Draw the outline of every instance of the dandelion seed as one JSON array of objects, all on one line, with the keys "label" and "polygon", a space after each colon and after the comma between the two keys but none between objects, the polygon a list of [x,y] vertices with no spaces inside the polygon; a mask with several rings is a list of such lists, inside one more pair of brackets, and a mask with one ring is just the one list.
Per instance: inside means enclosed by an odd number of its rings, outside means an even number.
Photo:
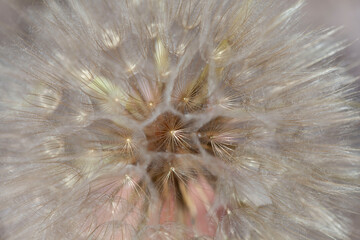
[{"label": "dandelion seed", "polygon": [[110,49],[114,48],[118,46],[120,42],[120,37],[117,33],[112,30],[106,29],[102,36],[103,37],[103,41],[105,46]]}]

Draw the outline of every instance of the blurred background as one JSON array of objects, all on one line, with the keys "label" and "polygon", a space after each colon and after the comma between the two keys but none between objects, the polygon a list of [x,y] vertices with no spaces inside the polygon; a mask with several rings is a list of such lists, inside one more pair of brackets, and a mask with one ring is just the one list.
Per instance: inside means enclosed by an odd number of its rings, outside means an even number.
[{"label": "blurred background", "polygon": [[[341,33],[341,37],[349,40],[354,43],[348,48],[346,52],[347,56],[345,56],[353,61],[360,62],[360,0],[307,0],[307,3],[305,7],[306,11],[306,18],[309,23],[317,27],[322,26],[326,27],[333,26],[343,26],[344,28]],[[360,76],[360,67],[358,67],[352,71],[352,72],[358,76]]]}]

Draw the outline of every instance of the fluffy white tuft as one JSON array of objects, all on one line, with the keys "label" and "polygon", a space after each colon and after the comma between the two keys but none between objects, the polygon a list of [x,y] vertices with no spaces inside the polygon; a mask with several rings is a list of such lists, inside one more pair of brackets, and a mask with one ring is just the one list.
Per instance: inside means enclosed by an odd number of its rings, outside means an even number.
[{"label": "fluffy white tuft", "polygon": [[285,1],[235,0],[63,0],[48,0],[35,11],[14,9],[22,14],[27,31],[14,32],[1,28],[8,38],[0,49],[1,116],[0,159],[0,239],[240,239],[244,240],[277,239],[354,239],[358,237],[352,230],[351,218],[359,209],[360,164],[359,155],[359,111],[354,84],[356,79],[347,74],[348,66],[340,61],[341,52],[348,43],[332,40],[337,28],[318,31],[303,31],[296,28],[303,1],[279,7]]}]

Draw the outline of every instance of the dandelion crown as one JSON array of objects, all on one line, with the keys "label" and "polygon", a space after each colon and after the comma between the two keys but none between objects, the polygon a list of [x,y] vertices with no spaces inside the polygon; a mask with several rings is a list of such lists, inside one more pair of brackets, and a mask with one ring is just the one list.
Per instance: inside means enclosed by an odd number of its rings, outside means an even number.
[{"label": "dandelion crown", "polygon": [[354,78],[347,74],[348,66],[338,60],[347,42],[335,42],[332,37],[338,30],[305,31],[295,30],[303,2],[244,0],[108,0],[102,1],[46,0],[37,10],[20,10],[28,31],[3,30],[8,38],[1,46],[0,75],[2,94],[0,98],[1,122],[0,151],[0,239],[237,239],[246,240],[269,239],[356,239],[350,219],[359,208],[359,156],[356,146],[358,142],[359,114],[355,97]]}]

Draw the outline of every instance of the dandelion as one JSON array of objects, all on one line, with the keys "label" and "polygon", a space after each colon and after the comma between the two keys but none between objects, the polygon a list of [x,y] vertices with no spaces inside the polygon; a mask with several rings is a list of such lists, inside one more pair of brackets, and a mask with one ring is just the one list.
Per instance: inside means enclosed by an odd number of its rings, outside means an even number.
[{"label": "dandelion", "polygon": [[30,31],[14,33],[2,28],[8,38],[1,49],[0,72],[3,95],[1,99],[0,221],[1,239],[271,239],[355,239],[356,235],[350,220],[359,208],[360,161],[357,146],[358,142],[359,112],[356,101],[355,78],[347,74],[349,67],[338,59],[347,42],[335,42],[333,37],[337,30],[304,31],[297,27],[303,1],[278,7],[280,1],[241,0],[142,0],[66,1],[47,0],[37,11],[16,10],[21,13]]}]

